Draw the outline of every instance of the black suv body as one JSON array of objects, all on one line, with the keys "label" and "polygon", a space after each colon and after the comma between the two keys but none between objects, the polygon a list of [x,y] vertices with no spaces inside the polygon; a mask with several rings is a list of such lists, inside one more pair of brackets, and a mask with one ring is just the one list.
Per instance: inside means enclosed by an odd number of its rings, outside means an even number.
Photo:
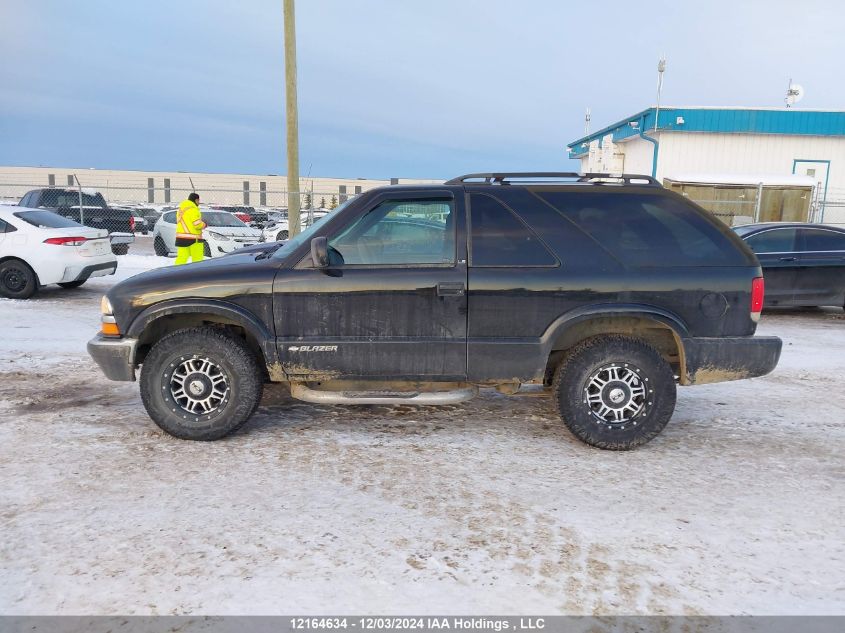
[{"label": "black suv body", "polygon": [[548,388],[566,424],[580,439],[602,448],[625,449],[644,443],[661,431],[674,410],[675,387],[760,376],[775,368],[782,346],[778,337],[753,337],[762,304],[762,272],[754,255],[733,232],[702,209],[647,177],[561,174],[482,174],[458,178],[441,185],[384,187],[361,194],[290,241],[187,266],[146,272],[116,285],[104,299],[103,318],[110,328],[89,343],[89,351],[111,380],[133,380],[140,364],[142,396],[150,416],[169,433],[191,439],[217,439],[242,425],[256,407],[264,381],[288,382],[295,398],[333,404],[401,403],[442,404],[467,399],[481,386],[495,386],[504,393],[520,394],[527,383]]},{"label": "black suv body", "polygon": [[19,206],[49,209],[62,216],[89,227],[108,230],[113,252],[119,255],[126,254],[130,244],[134,242],[134,212],[130,209],[109,207],[103,195],[99,192],[51,187],[29,191],[19,200]]}]

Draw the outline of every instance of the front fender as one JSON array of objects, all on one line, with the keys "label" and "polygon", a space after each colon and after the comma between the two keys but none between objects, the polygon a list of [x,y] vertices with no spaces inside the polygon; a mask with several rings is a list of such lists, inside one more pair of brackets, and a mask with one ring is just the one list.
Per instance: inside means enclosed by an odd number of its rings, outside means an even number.
[{"label": "front fender", "polygon": [[274,337],[272,333],[264,323],[252,313],[241,306],[227,301],[211,299],[174,299],[149,306],[135,316],[124,334],[131,338],[139,338],[148,327],[156,321],[167,316],[182,314],[199,314],[222,317],[228,323],[242,327],[257,342],[263,353],[268,365],[275,363],[277,359]]}]

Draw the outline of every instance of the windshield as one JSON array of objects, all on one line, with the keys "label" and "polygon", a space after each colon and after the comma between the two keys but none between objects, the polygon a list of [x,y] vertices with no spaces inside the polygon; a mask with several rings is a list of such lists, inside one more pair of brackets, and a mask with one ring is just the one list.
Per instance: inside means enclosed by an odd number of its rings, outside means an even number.
[{"label": "windshield", "polygon": [[34,226],[41,228],[63,228],[82,227],[79,223],[47,210],[35,210],[31,211],[24,211],[13,213],[14,216]]},{"label": "windshield", "polygon": [[[47,190],[43,192],[39,206],[60,208],[67,207],[74,207],[78,208],[80,203],[80,192],[71,190],[59,190]],[[83,207],[96,207],[105,208],[107,204],[101,193],[92,194],[83,192],[81,194],[81,199]]]},{"label": "windshield", "polygon": [[[332,215],[328,214],[315,220],[314,224],[309,227],[289,240],[280,248],[274,253],[273,257],[278,258],[284,258],[298,248],[302,244],[310,240],[313,235]],[[342,209],[346,203],[340,206],[336,210]]]},{"label": "windshield", "polygon": [[218,211],[208,211],[202,210],[202,218],[209,227],[246,227],[247,225],[231,213]]}]

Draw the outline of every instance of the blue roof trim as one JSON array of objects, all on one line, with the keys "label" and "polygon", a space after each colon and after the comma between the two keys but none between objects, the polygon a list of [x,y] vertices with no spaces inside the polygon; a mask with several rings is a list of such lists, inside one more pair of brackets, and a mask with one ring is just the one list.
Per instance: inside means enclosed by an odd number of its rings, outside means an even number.
[{"label": "blue roof trim", "polygon": [[[792,109],[774,109],[770,110],[731,108],[678,108],[669,107],[660,109],[657,131],[688,132],[733,133],[833,136],[845,136],[845,111],[807,111]],[[589,135],[567,144],[571,159],[586,155],[590,142],[612,133],[615,142],[639,134],[639,129],[631,126],[631,122],[644,120],[644,129],[648,132],[654,130],[655,108],[651,107],[635,114]],[[681,125],[676,124],[677,116],[685,120]]]}]

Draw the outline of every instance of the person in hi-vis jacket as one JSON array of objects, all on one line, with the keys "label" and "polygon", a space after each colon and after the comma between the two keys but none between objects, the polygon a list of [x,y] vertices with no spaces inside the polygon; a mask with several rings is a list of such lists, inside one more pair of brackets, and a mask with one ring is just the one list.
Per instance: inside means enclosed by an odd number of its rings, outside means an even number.
[{"label": "person in hi-vis jacket", "polygon": [[187,264],[189,259],[194,262],[198,262],[204,260],[204,243],[202,239],[202,231],[207,225],[202,219],[202,215],[199,206],[200,195],[193,191],[180,205],[176,213],[176,236],[175,243],[177,250],[176,265]]}]

